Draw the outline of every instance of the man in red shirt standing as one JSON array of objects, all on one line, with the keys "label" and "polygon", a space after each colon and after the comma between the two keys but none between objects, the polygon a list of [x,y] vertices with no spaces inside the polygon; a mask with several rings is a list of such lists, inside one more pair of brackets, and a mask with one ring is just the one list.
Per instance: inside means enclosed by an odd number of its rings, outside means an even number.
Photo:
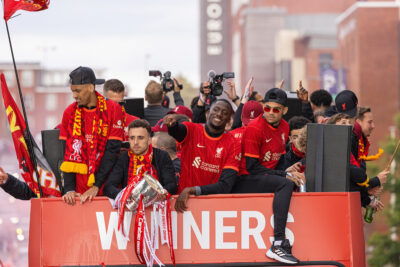
[{"label": "man in red shirt standing", "polygon": [[237,146],[233,136],[229,133],[225,133],[225,126],[229,121],[233,111],[231,104],[226,99],[218,99],[212,105],[205,125],[188,122],[181,123],[177,123],[173,116],[168,115],[163,119],[168,128],[168,133],[182,144],[182,155],[181,174],[178,189],[179,196],[174,207],[177,211],[182,212],[187,209],[186,203],[189,195],[203,195],[212,194],[229,193],[233,186],[239,169],[240,155],[240,148]]},{"label": "man in red shirt standing", "polygon": [[233,193],[275,193],[273,202],[274,224],[274,241],[271,247],[266,254],[270,258],[286,263],[295,264],[300,261],[291,254],[291,246],[289,242],[285,237],[285,230],[292,192],[294,188],[304,182],[304,175],[295,171],[280,171],[275,169],[281,157],[285,152],[285,147],[289,132],[289,127],[287,122],[281,118],[287,111],[287,96],[284,90],[276,88],[272,88],[265,94],[264,103],[264,115],[256,118],[246,127],[243,138],[243,162],[242,166],[246,166],[246,169],[242,168],[240,171],[241,176],[233,189]]},{"label": "man in red shirt standing", "polygon": [[111,100],[107,100],[95,90],[95,85],[104,83],[104,80],[97,80],[92,69],[85,67],[79,67],[70,73],[71,91],[76,102],[72,104],[64,111],[59,138],[64,141],[65,149],[64,160],[59,169],[63,172],[65,193],[63,197],[64,202],[74,206],[75,202],[75,197],[79,196],[81,204],[97,195],[102,195],[101,189],[109,172],[112,168],[115,162],[120,149],[124,133],[123,124],[123,119],[121,107],[115,102]]}]

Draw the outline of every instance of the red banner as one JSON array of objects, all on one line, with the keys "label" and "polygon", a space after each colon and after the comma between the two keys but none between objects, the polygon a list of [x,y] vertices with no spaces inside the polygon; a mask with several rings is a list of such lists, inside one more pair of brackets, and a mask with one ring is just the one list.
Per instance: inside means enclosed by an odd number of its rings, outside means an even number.
[{"label": "red banner", "polygon": [[[24,133],[31,135],[30,133],[26,131],[26,124],[15,102],[8,89],[4,75],[2,73],[0,77],[1,81],[1,86],[3,97],[5,107],[14,144],[15,150],[19,163],[21,175],[33,192],[39,195],[39,190],[36,176],[34,173],[34,167],[32,163],[27,145],[25,140]],[[38,166],[38,175],[39,173],[44,198],[51,195],[59,197],[61,194],[54,174],[48,166],[48,164],[43,155],[37,147],[35,147],[35,154],[37,158]]]},{"label": "red banner", "polygon": [[[274,221],[272,211],[273,194],[239,194],[233,195],[225,194],[195,197],[191,196],[188,201],[189,209],[183,213],[171,212],[172,235],[176,264],[197,264],[258,263],[273,262],[264,255],[271,245],[273,240]],[[140,264],[136,255],[135,230],[135,214],[126,211],[124,222],[130,241],[126,239],[118,228],[118,212],[112,208],[109,200],[104,197],[96,197],[91,203],[79,204],[79,197],[75,206],[66,205],[60,198],[32,199],[31,204],[29,242],[29,266],[47,267],[64,266],[97,266],[103,263],[107,266],[136,266]],[[293,254],[302,261],[338,261],[348,267],[365,266],[365,246],[359,193],[351,192],[332,193],[294,193],[290,206],[285,233],[293,247]],[[154,242],[158,259],[165,264],[172,264],[170,250],[166,244],[162,244],[161,236],[157,234]],[[145,213],[150,231],[161,232],[160,226],[150,223],[156,214],[150,206]],[[173,208],[177,196],[170,202]]]},{"label": "red banner", "polygon": [[6,22],[17,10],[35,11],[39,11],[47,9],[50,2],[50,0],[4,0],[4,18]]}]

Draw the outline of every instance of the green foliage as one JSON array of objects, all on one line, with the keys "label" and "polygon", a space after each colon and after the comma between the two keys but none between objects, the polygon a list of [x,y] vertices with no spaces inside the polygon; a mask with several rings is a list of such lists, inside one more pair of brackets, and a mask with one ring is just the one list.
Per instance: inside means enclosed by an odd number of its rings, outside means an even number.
[{"label": "green foliage", "polygon": [[[387,218],[389,226],[390,232],[386,233],[374,233],[369,240],[369,244],[372,249],[371,257],[367,260],[370,267],[395,266],[400,266],[400,220],[400,178],[399,180],[400,172],[400,151],[395,155],[396,167],[393,174],[389,175],[388,180],[383,189],[395,195],[395,199],[394,203],[386,204],[384,214]],[[398,139],[394,139],[388,138],[388,140],[382,144],[384,150],[388,161],[393,153]],[[395,115],[395,119],[397,129],[400,130],[400,113]],[[386,166],[380,168],[375,165],[368,165],[368,168],[372,167],[371,171],[378,171],[385,168]],[[393,235],[397,238],[392,238]]]}]

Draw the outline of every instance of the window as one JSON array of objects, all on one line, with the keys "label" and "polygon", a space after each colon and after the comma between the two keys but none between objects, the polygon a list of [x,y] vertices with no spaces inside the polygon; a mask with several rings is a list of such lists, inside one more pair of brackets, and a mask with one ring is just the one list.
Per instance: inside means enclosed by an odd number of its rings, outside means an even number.
[{"label": "window", "polygon": [[57,106],[57,95],[55,94],[46,94],[45,99],[45,108],[47,111],[51,111],[56,110]]},{"label": "window", "polygon": [[33,93],[25,93],[27,94],[23,94],[24,101],[25,105],[26,111],[32,111],[34,110],[35,102],[35,98]]},{"label": "window", "polygon": [[14,71],[5,71],[4,73],[8,87],[11,88],[9,87],[14,87],[16,84],[15,75]]},{"label": "window", "polygon": [[25,87],[32,87],[34,84],[34,71],[30,70],[24,70],[26,71],[22,71],[21,75],[22,81],[22,86]]}]

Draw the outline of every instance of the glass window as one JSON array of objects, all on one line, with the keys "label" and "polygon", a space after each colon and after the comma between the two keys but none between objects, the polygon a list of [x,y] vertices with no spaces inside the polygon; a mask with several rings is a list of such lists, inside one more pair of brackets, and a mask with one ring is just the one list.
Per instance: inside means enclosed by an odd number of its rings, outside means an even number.
[{"label": "glass window", "polygon": [[22,71],[21,75],[22,81],[22,86],[27,87],[32,87],[34,84],[34,71],[30,70],[24,70],[26,71]]},{"label": "glass window", "polygon": [[46,94],[45,101],[45,107],[47,111],[51,111],[56,110],[57,106],[57,95],[55,94]]}]

